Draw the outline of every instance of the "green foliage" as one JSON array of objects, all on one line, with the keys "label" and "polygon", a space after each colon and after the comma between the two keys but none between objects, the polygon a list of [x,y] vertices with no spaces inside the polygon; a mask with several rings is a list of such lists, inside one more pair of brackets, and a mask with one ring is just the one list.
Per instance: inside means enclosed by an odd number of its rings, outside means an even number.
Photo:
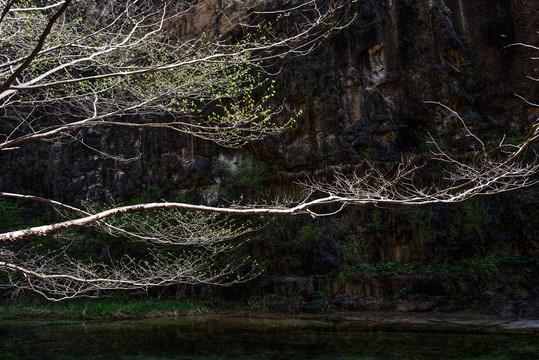
[{"label": "green foliage", "polygon": [[347,241],[343,241],[339,249],[339,255],[340,263],[335,273],[335,278],[332,284],[332,298],[330,301],[343,289],[348,280],[356,276],[363,271],[365,262],[364,255],[367,245],[360,239],[353,238],[355,239],[347,239]]},{"label": "green foliage", "polygon": [[307,242],[305,241],[315,240],[320,234],[322,230],[317,224],[312,223],[308,223],[303,226],[302,226],[298,232],[298,236],[297,239],[299,242]]},{"label": "green foliage", "polygon": [[272,166],[260,161],[238,163],[236,168],[228,167],[221,167],[220,170],[222,175],[220,183],[214,187],[207,190],[207,194],[217,195],[220,200],[231,203],[236,203],[245,198],[252,202],[260,201],[261,202],[265,201],[267,197],[267,178],[271,172],[275,170]]},{"label": "green foliage", "polygon": [[339,291],[346,282],[353,277],[355,277],[361,271],[361,267],[355,264],[343,263],[339,268],[334,281],[333,286],[335,293]]},{"label": "green foliage", "polygon": [[[340,234],[340,218],[333,218],[329,221],[326,219],[311,219],[301,222],[301,226],[298,231],[294,235],[292,240],[296,245],[300,245],[306,243],[310,241],[331,238],[335,234]],[[290,227],[288,228],[297,226],[297,224],[291,223],[287,226]],[[290,230],[283,229],[285,232]]]},{"label": "green foliage", "polygon": [[409,208],[408,213],[411,222],[414,226],[416,230],[415,232],[421,244],[425,244],[429,240],[433,239],[435,235],[434,220],[435,213],[430,208],[417,206],[413,206]]},{"label": "green foliage", "polygon": [[0,230],[12,230],[16,228],[21,225],[22,221],[21,215],[22,207],[12,203],[4,200],[0,200]]},{"label": "green foliage", "polygon": [[449,240],[455,244],[471,244],[474,248],[479,248],[486,239],[489,232],[489,225],[493,222],[492,217],[487,209],[481,204],[477,198],[472,198],[459,204],[458,205],[451,219],[451,224],[449,224]]},{"label": "green foliage", "polygon": [[314,300],[322,300],[328,298],[330,295],[326,288],[321,289],[323,290],[319,290],[315,291],[314,296],[313,295]]},{"label": "green foliage", "polygon": [[205,195],[211,195],[218,194],[219,190],[219,184],[215,184],[211,186],[203,191]]},{"label": "green foliage", "polygon": [[397,275],[400,272],[406,271],[404,267],[402,269],[400,265],[400,264],[393,262],[382,262],[375,264],[374,269],[376,276],[381,277],[393,275]]},{"label": "green foliage", "polygon": [[266,295],[255,295],[250,297],[249,300],[251,302],[270,302],[283,301],[284,298],[278,295],[274,294],[270,294]]},{"label": "green foliage", "polygon": [[412,223],[420,227],[426,227],[431,225],[434,218],[435,213],[430,208],[418,206],[414,206],[409,208],[408,212]]},{"label": "green foliage", "polygon": [[370,232],[378,233],[382,231],[384,229],[384,225],[382,212],[379,208],[375,208],[370,222],[367,226],[367,230]]},{"label": "green foliage", "polygon": [[473,269],[474,272],[479,276],[481,280],[493,280],[500,277],[501,273],[500,267],[503,263],[503,259],[496,255],[490,254],[491,255],[480,256],[476,256],[472,258],[462,260],[462,264],[468,269]]},{"label": "green foliage", "polygon": [[193,200],[189,197],[183,194],[179,194],[178,196],[177,194],[174,200],[175,202],[187,204],[193,204]]},{"label": "green foliage", "polygon": [[[28,228],[41,226],[47,224],[52,217],[53,219],[56,214],[47,209],[40,211],[39,214],[33,215],[37,217],[30,220],[22,216],[24,208],[23,206],[3,200],[0,200],[0,231],[11,231],[23,228]],[[27,249],[35,250],[39,254],[45,254],[50,249],[61,249],[59,242],[48,236],[44,236],[38,238],[32,239],[27,246]]]},{"label": "green foliage", "polygon": [[475,69],[474,70],[475,65],[473,59],[473,50],[471,47],[469,39],[467,36],[462,35],[458,37],[458,38],[466,57],[459,67],[459,72],[458,79],[462,87],[465,91],[469,93],[473,92],[478,89],[474,79]]},{"label": "green foliage", "polygon": [[263,162],[259,162],[254,165],[249,165],[239,166],[238,168],[234,169],[229,168],[225,170],[230,182],[234,185],[246,189],[250,189],[255,191],[259,191],[263,189],[263,183],[268,174],[269,166]]},{"label": "green foliage", "polygon": [[407,292],[407,288],[406,287],[402,287],[404,288],[399,289],[397,293],[400,296],[406,296],[408,291]]},{"label": "green foliage", "polygon": [[342,263],[351,264],[357,264],[364,260],[363,258],[368,246],[361,238],[355,238],[350,240],[344,241],[341,244],[339,251],[339,255]]},{"label": "green foliage", "polygon": [[469,92],[473,92],[476,88],[476,84],[473,78],[474,76],[474,65],[469,61],[465,61],[460,65],[459,74],[459,81],[465,91]]},{"label": "green foliage", "polygon": [[138,192],[138,195],[131,198],[129,202],[131,203],[129,204],[143,204],[143,203],[159,201],[160,197],[162,193],[160,188],[156,185],[147,185],[142,192],[143,193]]},{"label": "green foliage", "polygon": [[[336,282],[341,283],[347,279],[360,273],[364,273],[373,278],[381,278],[389,276],[412,275],[430,275],[434,274],[442,276],[445,282],[452,285],[459,296],[459,300],[466,301],[481,299],[484,297],[483,292],[491,286],[498,288],[501,283],[510,284],[517,280],[535,285],[539,284],[539,260],[533,257],[509,256],[499,253],[490,253],[466,258],[452,264],[441,263],[437,264],[427,264],[419,262],[402,263],[388,262],[369,263],[365,262],[358,266],[344,266],[342,275],[338,275]],[[402,296],[410,294],[401,288],[396,294]]]},{"label": "green foliage", "polygon": [[508,136],[504,133],[500,133],[492,131],[490,131],[480,135],[483,141],[484,141],[487,148],[494,148],[499,146],[500,144],[505,145],[512,145],[517,146],[523,143],[528,137],[525,135]]},{"label": "green foliage", "polygon": [[532,272],[539,269],[539,259],[520,256],[516,257],[512,256],[506,256],[494,254],[481,255],[463,259],[456,263],[452,264],[441,263],[431,265],[419,262],[401,263],[392,262],[364,263],[360,266],[360,270],[369,272],[373,277],[380,277],[394,275],[442,274],[443,275],[458,275],[462,273],[486,274],[499,275],[498,279],[514,276],[510,274],[504,274],[504,270],[511,272],[522,270],[526,273]]},{"label": "green foliage", "polygon": [[294,303],[300,303],[304,300],[299,296],[282,296],[275,294],[268,294],[266,295],[255,295],[250,297],[248,303],[250,308],[258,310],[264,310],[264,311],[268,310],[268,306],[274,304],[289,303],[287,304]]},{"label": "green foliage", "polygon": [[26,300],[17,299],[16,302],[6,300],[0,303],[0,320],[22,318],[47,318],[70,319],[114,319],[155,317],[175,315],[182,315],[197,312],[196,313],[209,311],[205,302],[196,302],[192,300],[164,300],[154,301],[146,299],[142,300],[130,299],[75,299],[62,302],[49,302],[40,298],[33,300],[30,299]]}]

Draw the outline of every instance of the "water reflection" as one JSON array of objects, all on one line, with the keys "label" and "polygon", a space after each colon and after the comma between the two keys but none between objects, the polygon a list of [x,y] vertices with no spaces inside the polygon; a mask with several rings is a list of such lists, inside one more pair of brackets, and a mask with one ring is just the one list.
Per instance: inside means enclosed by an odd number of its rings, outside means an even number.
[{"label": "water reflection", "polygon": [[334,327],[328,324],[295,322],[288,323],[254,320],[246,318],[234,319],[208,317],[204,318],[132,321],[100,323],[16,322],[0,322],[0,359],[257,359],[456,359],[536,359],[539,352],[539,334],[535,332],[484,332],[428,330],[367,329]]}]

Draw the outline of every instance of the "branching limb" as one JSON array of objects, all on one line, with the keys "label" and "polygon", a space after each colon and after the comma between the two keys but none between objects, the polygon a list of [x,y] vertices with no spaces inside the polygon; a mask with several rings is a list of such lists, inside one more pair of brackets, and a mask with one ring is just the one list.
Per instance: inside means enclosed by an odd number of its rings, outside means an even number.
[{"label": "branching limb", "polygon": [[179,257],[169,254],[154,254],[148,259],[139,261],[127,256],[112,265],[107,265],[96,263],[83,263],[69,258],[65,252],[29,257],[0,248],[0,272],[6,272],[8,276],[8,284],[4,284],[19,291],[28,290],[39,293],[49,300],[57,301],[79,296],[96,297],[105,292],[111,290],[146,289],[153,287],[164,286],[175,284],[197,284],[228,285],[248,281],[259,274],[252,264],[247,264],[248,258],[235,262],[230,262],[221,267],[212,266],[220,252],[214,251],[199,251],[185,252]]}]

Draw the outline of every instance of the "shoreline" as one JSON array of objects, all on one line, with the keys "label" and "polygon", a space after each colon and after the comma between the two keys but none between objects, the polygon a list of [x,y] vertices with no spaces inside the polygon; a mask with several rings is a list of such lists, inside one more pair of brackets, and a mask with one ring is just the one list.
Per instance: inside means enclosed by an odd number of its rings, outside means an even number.
[{"label": "shoreline", "polygon": [[498,330],[539,331],[539,319],[517,319],[506,317],[490,315],[476,314],[466,310],[462,310],[451,313],[434,312],[418,313],[410,313],[379,311],[347,311],[331,312],[323,314],[313,314],[299,313],[293,314],[250,311],[227,311],[217,312],[216,315],[225,318],[249,318],[250,320],[273,321],[285,323],[294,321],[319,323],[328,326],[339,328],[394,328],[419,329],[426,328],[430,329],[437,328],[441,331],[456,330]]},{"label": "shoreline", "polygon": [[164,321],[178,319],[206,320],[211,319],[229,323],[245,324],[247,322],[271,326],[316,326],[320,327],[365,329],[374,328],[399,329],[424,329],[451,331],[539,331],[539,318],[519,318],[487,314],[482,307],[463,309],[448,312],[436,311],[417,312],[350,310],[332,309],[326,312],[303,312],[277,311],[230,304],[218,305],[208,303],[182,300],[178,301],[166,300],[124,300],[100,299],[65,303],[14,302],[14,303],[0,302],[0,322],[8,321],[19,322],[76,321],[95,322],[140,321]]}]

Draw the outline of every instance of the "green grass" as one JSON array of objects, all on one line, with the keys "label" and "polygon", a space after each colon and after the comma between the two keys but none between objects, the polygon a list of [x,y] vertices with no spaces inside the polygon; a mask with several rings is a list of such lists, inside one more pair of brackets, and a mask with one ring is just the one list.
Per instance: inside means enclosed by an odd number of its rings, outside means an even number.
[{"label": "green grass", "polygon": [[390,262],[368,263],[364,263],[356,269],[359,271],[366,271],[372,276],[376,278],[395,275],[417,275],[421,274],[460,275],[461,273],[478,274],[490,274],[494,279],[503,279],[518,276],[525,276],[539,272],[539,260],[531,257],[521,256],[504,256],[491,254],[489,255],[477,256],[463,259],[459,262],[454,264],[440,264],[430,265],[419,262],[401,263]]},{"label": "green grass", "polygon": [[49,302],[41,299],[29,300],[0,300],[0,320],[13,319],[51,318],[56,319],[111,319],[144,318],[179,316],[211,311],[207,304],[190,300],[141,300],[105,299],[77,299],[59,302]]}]

